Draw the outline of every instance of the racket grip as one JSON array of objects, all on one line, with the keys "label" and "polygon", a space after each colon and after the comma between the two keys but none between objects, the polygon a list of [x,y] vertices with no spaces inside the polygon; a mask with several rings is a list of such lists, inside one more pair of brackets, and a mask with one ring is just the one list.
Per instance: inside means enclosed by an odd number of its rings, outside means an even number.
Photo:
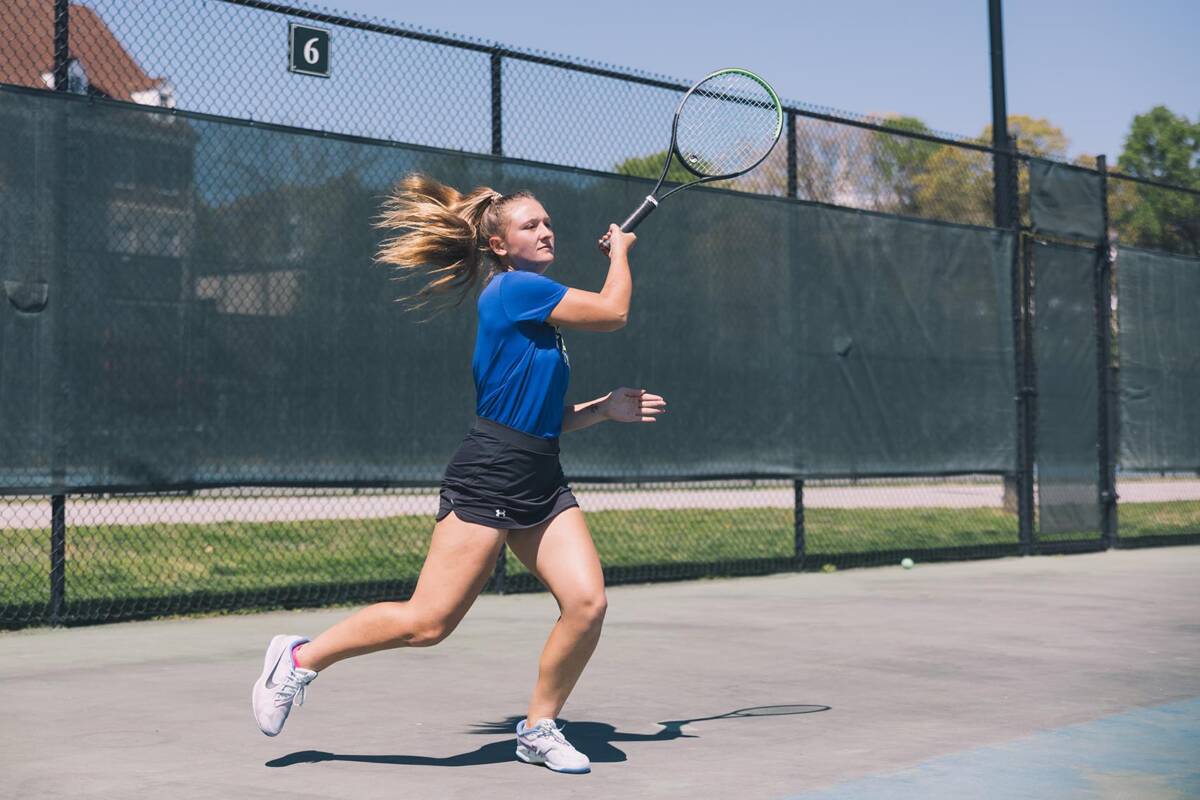
[{"label": "racket grip", "polygon": [[627,233],[631,232],[651,213],[658,207],[658,200],[651,195],[645,198],[642,203],[634,213],[629,216],[621,226],[621,231]]}]

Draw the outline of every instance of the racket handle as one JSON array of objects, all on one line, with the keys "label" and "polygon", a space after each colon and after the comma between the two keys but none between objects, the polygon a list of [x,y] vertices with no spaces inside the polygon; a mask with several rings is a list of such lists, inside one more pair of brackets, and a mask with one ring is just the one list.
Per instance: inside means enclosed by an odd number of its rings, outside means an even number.
[{"label": "racket handle", "polygon": [[621,231],[627,233],[631,232],[651,213],[658,207],[658,200],[651,195],[645,198],[637,210],[629,216],[621,226]]}]

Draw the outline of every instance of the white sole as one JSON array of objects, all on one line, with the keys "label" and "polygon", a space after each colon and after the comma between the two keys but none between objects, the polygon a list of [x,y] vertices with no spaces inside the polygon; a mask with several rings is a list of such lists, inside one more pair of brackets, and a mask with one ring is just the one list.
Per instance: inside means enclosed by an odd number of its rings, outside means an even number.
[{"label": "white sole", "polygon": [[556,769],[550,766],[542,756],[535,754],[527,754],[519,744],[516,751],[517,758],[521,761],[528,764],[545,766],[549,770],[562,773],[575,774],[585,774],[590,772],[590,766],[576,769]]},{"label": "white sole", "polygon": [[[258,689],[265,684],[276,663],[278,662],[278,656],[273,660],[271,656],[277,640],[282,639],[286,640],[291,637],[284,635],[278,635],[273,637],[264,655],[264,660],[263,667],[258,680],[252,687],[252,712],[256,712],[255,700]],[[257,713],[254,713],[256,723],[265,735],[273,737],[278,735],[279,731],[272,732],[263,729],[258,720]]]}]

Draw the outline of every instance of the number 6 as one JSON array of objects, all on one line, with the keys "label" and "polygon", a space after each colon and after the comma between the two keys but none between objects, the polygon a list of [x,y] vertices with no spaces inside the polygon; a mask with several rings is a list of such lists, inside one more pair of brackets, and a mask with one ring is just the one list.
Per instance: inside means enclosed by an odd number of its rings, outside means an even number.
[{"label": "number 6", "polygon": [[315,48],[315,44],[320,40],[314,37],[306,42],[303,49],[303,55],[307,64],[316,64],[320,58],[319,54]]}]

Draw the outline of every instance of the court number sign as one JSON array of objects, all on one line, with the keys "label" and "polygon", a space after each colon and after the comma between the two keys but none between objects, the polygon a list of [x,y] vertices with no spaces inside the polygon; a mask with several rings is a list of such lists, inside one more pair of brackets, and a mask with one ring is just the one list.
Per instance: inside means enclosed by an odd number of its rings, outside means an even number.
[{"label": "court number sign", "polygon": [[294,73],[322,77],[330,77],[330,30],[322,29],[295,23],[289,23],[289,71]]}]

